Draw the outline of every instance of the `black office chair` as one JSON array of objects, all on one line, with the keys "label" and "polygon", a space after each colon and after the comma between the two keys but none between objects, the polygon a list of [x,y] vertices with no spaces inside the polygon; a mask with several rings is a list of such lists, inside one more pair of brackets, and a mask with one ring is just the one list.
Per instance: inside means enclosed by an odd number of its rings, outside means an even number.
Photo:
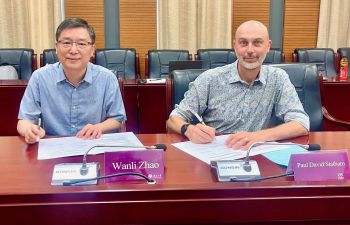
[{"label": "black office chair", "polygon": [[40,67],[42,67],[46,65],[47,64],[53,64],[59,61],[59,60],[56,53],[56,49],[45,49],[41,55],[40,53]]},{"label": "black office chair", "polygon": [[31,76],[33,71],[37,68],[36,63],[36,54],[34,54],[34,50],[32,49],[20,48],[9,48],[5,49],[0,49],[0,65],[9,65],[13,66],[16,70],[20,80],[29,80]]},{"label": "black office chair", "polygon": [[274,49],[272,47],[266,56],[265,60],[264,60],[263,64],[274,64],[283,63],[285,62],[285,58],[284,54],[281,50],[277,49]]},{"label": "black office chair", "polygon": [[[337,51],[337,68],[339,68],[337,71],[339,71],[340,68],[340,60],[343,58],[347,58],[349,65],[350,63],[350,48],[338,48]],[[348,74],[350,74],[350,68],[348,65]]]},{"label": "black office chair", "polygon": [[207,70],[205,69],[190,69],[188,70],[176,70],[172,71],[171,78],[172,79],[167,79],[166,84],[166,95],[167,115],[169,115],[174,108],[174,104],[179,104],[182,99],[184,98],[184,94],[188,89],[189,83],[195,80],[199,75],[205,71]]},{"label": "black office chair", "polygon": [[138,61],[139,59],[135,49],[131,48],[107,48],[103,49],[97,49],[95,59],[97,64],[109,69],[114,72],[117,76],[127,80],[130,79],[135,79],[139,77],[139,65]]},{"label": "black office chair", "polygon": [[184,60],[192,60],[192,58],[188,50],[150,50],[147,52],[149,53],[145,55],[145,74],[147,78],[165,78],[169,77],[169,62],[171,61]]},{"label": "black office chair", "polygon": [[309,115],[310,121],[310,131],[319,131],[323,130],[323,119],[325,119],[337,126],[340,126],[350,130],[350,123],[345,121],[338,120],[331,116],[327,111],[322,105],[321,100],[321,96],[320,87],[322,84],[323,79],[318,74],[317,68],[315,64],[295,63],[297,64],[275,64],[270,66],[272,66],[280,68],[286,71],[293,85],[294,85],[300,100],[303,105],[305,112]]},{"label": "black office chair", "polygon": [[337,74],[335,68],[335,54],[333,49],[329,48],[297,48],[294,50],[293,57],[293,62],[308,63],[312,63],[316,64],[318,70],[323,76],[327,77],[331,77],[336,75]]},{"label": "black office chair", "polygon": [[233,63],[237,60],[237,57],[235,53],[234,49],[198,49],[196,54],[195,57],[196,60],[201,60],[202,62],[202,68],[205,69],[209,69],[218,67]]},{"label": "black office chair", "polygon": [[[337,126],[343,127],[350,131],[350,122],[338,120],[331,116],[323,106],[322,107],[321,100],[320,85],[322,85],[322,80],[318,75],[316,65],[312,64],[307,64],[300,63],[296,64],[273,64],[272,66],[278,67],[284,69],[288,74],[292,83],[295,87],[299,97],[304,107],[305,111],[310,116],[310,131],[318,131],[323,130],[323,119],[325,119]],[[174,104],[178,104],[182,100],[190,82],[196,79],[199,75],[206,70],[182,70],[180,71],[173,71],[172,75],[173,77],[172,82],[169,78],[167,82],[167,104],[168,113],[169,115],[174,106]]]}]

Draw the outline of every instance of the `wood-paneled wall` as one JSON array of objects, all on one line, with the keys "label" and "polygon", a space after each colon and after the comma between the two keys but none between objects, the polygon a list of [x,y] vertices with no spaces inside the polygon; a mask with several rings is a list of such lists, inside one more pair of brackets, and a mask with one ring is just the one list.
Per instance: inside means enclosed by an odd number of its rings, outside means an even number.
[{"label": "wood-paneled wall", "polygon": [[[144,74],[144,56],[148,49],[152,49],[156,48],[157,38],[156,20],[157,11],[156,0],[119,0],[120,6],[120,46],[135,48],[139,54],[141,66],[141,74]],[[285,12],[283,42],[283,50],[286,56],[286,61],[291,61],[291,56],[294,48],[301,47],[316,47],[319,11],[320,0],[285,0]],[[65,5],[66,17],[81,17],[89,21],[95,27],[97,38],[97,48],[104,48],[104,27],[103,0],[66,0]],[[270,0],[233,0],[232,17],[233,25],[233,37],[238,25],[244,21],[253,19],[258,20],[269,26]]]},{"label": "wood-paneled wall", "polygon": [[320,0],[285,0],[284,30],[283,43],[283,48],[286,57],[286,61],[291,62],[292,54],[295,48],[299,48],[306,47],[311,48],[316,47],[317,43],[318,23],[319,16]]},{"label": "wood-paneled wall", "polygon": [[96,35],[96,48],[104,48],[105,43],[104,40],[104,0],[65,0],[65,18],[77,17],[82,18],[88,21],[94,28]]},{"label": "wood-paneled wall", "polygon": [[156,49],[157,47],[157,1],[155,0],[120,0],[120,46],[125,48],[130,47],[135,48],[138,55],[139,53],[141,74],[145,74],[144,71],[145,65],[144,61],[145,59],[145,55],[149,49]]},{"label": "wood-paneled wall", "polygon": [[236,30],[241,23],[248,20],[257,20],[263,23],[269,28],[269,23],[270,9],[269,11],[270,0],[233,0],[232,15],[232,37],[234,38]]}]

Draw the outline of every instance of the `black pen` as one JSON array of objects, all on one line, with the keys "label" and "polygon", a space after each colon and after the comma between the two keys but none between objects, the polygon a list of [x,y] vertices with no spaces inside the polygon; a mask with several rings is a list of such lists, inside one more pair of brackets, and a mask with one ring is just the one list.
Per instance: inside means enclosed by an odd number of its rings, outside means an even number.
[{"label": "black pen", "polygon": [[195,112],[190,109],[189,108],[190,111],[197,119],[202,125],[206,125],[203,120],[204,119]]}]

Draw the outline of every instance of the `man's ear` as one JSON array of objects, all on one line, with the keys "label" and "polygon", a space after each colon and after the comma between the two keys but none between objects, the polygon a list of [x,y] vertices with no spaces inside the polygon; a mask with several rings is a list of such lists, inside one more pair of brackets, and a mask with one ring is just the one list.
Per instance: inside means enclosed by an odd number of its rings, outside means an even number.
[{"label": "man's ear", "polygon": [[272,45],[272,41],[270,39],[268,42],[268,50],[269,52]]},{"label": "man's ear", "polygon": [[96,45],[94,43],[92,46],[92,50],[91,55],[92,53],[91,57],[94,57],[96,49]]}]

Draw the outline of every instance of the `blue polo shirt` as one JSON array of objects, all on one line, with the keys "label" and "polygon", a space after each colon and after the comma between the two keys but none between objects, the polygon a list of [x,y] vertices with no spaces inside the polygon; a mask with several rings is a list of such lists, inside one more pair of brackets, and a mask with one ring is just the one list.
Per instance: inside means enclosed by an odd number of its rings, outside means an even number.
[{"label": "blue polo shirt", "polygon": [[89,63],[87,69],[84,79],[76,86],[70,83],[66,78],[61,63],[49,64],[35,71],[30,79],[20,105],[18,119],[25,119],[36,123],[41,115],[44,130],[45,129],[47,135],[64,136],[73,136],[87,124],[96,124],[111,118],[121,122],[126,120],[126,116],[121,94],[116,76],[110,71],[103,67]]}]

